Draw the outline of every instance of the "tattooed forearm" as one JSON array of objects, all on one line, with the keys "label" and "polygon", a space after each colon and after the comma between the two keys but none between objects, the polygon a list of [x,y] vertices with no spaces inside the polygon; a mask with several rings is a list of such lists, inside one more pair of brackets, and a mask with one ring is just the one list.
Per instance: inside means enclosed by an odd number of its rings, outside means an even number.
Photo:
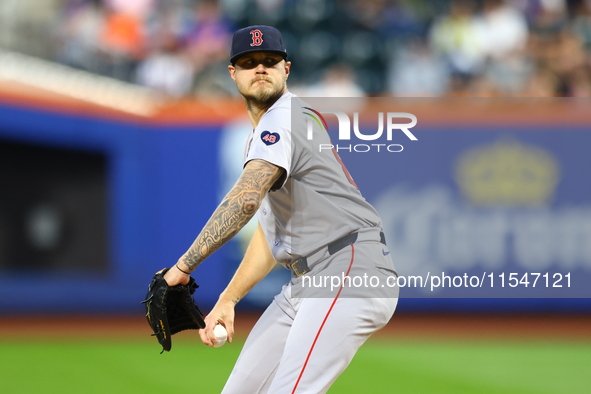
[{"label": "tattooed forearm", "polygon": [[263,198],[269,191],[272,186],[282,174],[284,170],[267,162],[260,160],[253,160],[247,164],[240,178],[215,211],[191,247],[185,254],[182,259],[187,270],[192,271],[203,261],[241,230],[257,211]]},{"label": "tattooed forearm", "polygon": [[265,178],[265,174],[260,173],[256,174],[253,174],[251,178],[244,181],[248,184],[246,186],[254,188],[259,188],[261,187],[261,183],[263,182]]}]

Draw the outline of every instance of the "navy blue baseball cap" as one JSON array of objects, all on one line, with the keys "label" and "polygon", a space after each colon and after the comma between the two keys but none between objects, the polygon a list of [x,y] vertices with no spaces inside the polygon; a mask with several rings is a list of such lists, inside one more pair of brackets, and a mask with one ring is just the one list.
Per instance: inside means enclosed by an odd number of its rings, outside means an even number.
[{"label": "navy blue baseball cap", "polygon": [[232,41],[230,57],[230,61],[233,65],[239,57],[247,53],[253,52],[264,51],[275,52],[281,54],[285,59],[287,56],[287,51],[281,34],[278,29],[270,26],[260,25],[254,25],[239,30],[234,33]]}]

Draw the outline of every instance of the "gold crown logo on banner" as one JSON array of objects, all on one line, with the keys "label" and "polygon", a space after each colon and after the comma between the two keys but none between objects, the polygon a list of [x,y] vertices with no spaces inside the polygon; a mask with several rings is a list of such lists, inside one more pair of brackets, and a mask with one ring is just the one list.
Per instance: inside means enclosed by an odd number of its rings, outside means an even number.
[{"label": "gold crown logo on banner", "polygon": [[547,150],[513,141],[501,141],[487,146],[479,147],[468,150],[459,157],[456,168],[456,180],[464,196],[474,205],[487,206],[531,206],[548,204],[552,197],[559,179],[559,166],[557,161]]}]

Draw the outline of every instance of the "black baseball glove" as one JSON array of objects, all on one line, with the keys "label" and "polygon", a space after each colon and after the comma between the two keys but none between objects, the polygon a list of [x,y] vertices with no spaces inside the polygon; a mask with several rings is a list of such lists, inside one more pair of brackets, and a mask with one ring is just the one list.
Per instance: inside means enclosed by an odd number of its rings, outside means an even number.
[{"label": "black baseball glove", "polygon": [[192,277],[187,285],[183,285],[169,286],[162,276],[168,271],[168,267],[155,274],[150,284],[144,303],[146,307],[146,315],[148,322],[159,342],[163,347],[162,352],[171,350],[172,344],[171,336],[181,331],[191,329],[204,329],[206,325],[203,319],[203,315],[199,309],[192,296],[198,286]]}]

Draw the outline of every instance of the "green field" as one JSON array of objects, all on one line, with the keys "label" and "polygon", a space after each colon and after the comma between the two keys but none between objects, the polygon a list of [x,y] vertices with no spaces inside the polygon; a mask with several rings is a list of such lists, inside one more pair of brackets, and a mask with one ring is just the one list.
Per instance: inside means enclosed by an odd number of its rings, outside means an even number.
[{"label": "green field", "polygon": [[[360,350],[347,371],[337,381],[329,393],[585,393],[590,392],[591,341],[505,341],[497,340],[443,341],[415,340],[371,340]],[[217,349],[209,348],[185,338],[175,341],[172,352],[160,355],[158,346],[153,338],[132,341],[116,340],[54,340],[22,339],[0,342],[0,369],[2,394],[23,393],[128,393],[219,393],[240,349],[241,343],[236,342]]]}]

